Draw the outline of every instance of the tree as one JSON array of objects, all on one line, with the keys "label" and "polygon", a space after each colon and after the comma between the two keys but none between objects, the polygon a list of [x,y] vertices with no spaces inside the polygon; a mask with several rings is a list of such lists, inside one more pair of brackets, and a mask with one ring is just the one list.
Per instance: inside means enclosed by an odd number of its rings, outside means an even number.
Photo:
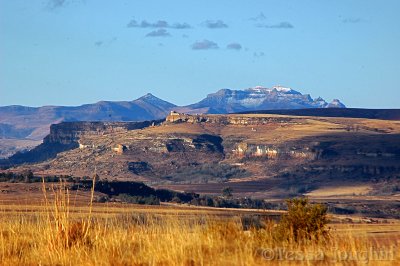
[{"label": "tree", "polygon": [[30,170],[27,171],[23,174],[24,178],[24,182],[29,183],[33,181],[34,176],[32,171]]},{"label": "tree", "polygon": [[223,196],[229,198],[227,197],[232,197],[232,195],[233,189],[230,187],[224,187],[222,190],[222,194]]},{"label": "tree", "polygon": [[281,237],[287,240],[292,240],[296,242],[307,240],[319,240],[327,237],[328,235],[327,223],[329,222],[327,218],[327,207],[321,204],[311,204],[307,198],[296,198],[287,200],[288,211],[282,218],[278,226],[279,234]]}]

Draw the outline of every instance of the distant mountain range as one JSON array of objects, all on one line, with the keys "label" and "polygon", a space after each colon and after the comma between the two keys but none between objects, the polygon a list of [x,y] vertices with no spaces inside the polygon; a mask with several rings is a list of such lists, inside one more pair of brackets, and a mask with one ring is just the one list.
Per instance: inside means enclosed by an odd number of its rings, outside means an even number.
[{"label": "distant mountain range", "polygon": [[207,113],[220,114],[260,110],[293,109],[316,108],[346,108],[346,106],[336,99],[329,103],[320,97],[313,100],[309,94],[303,94],[290,88],[280,86],[276,86],[272,88],[268,88],[257,86],[257,87],[241,90],[222,89],[215,93],[210,94],[204,99],[197,103],[184,107],[178,108],[178,111],[191,113],[195,112],[200,113]]},{"label": "distant mountain range", "polygon": [[101,101],[94,104],[87,104],[75,107],[57,106],[45,106],[36,108],[32,107],[18,106],[10,106],[0,107],[0,138],[24,138],[37,140],[42,138],[48,134],[50,125],[55,123],[71,121],[137,121],[150,120],[165,117],[167,113],[175,107],[175,105],[160,99],[150,94],[145,95],[133,101],[121,101],[117,102],[107,101]]},{"label": "distant mountain range", "polygon": [[330,104],[321,98],[312,99],[308,94],[303,94],[292,89],[279,86],[269,88],[257,87],[241,90],[222,89],[215,93],[210,94],[204,99],[197,103],[186,106],[178,106],[158,98],[149,93],[133,101],[101,101],[96,103],[70,107],[66,106],[50,106],[36,107],[16,106],[18,105],[0,107],[0,157],[10,154],[10,144],[13,152],[25,149],[22,143],[17,149],[9,143],[18,140],[29,140],[26,144],[27,149],[36,144],[47,135],[51,124],[69,121],[136,121],[151,120],[163,118],[172,110],[189,113],[199,113],[220,114],[251,111],[285,109],[324,108],[346,108],[339,100],[333,100]]}]

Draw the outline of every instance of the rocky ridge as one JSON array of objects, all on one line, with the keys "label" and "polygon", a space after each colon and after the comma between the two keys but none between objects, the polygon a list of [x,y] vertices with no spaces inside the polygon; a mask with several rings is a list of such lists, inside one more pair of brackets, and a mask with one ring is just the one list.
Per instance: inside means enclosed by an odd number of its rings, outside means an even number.
[{"label": "rocky ridge", "polygon": [[396,122],[364,119],[303,117],[276,115],[253,115],[249,114],[227,115],[189,115],[172,112],[163,123],[148,124],[136,129],[120,124],[95,126],[91,123],[92,133],[82,134],[75,130],[81,128],[85,125],[63,123],[53,128],[53,135],[48,137],[46,142],[51,141],[52,145],[74,143],[70,150],[59,152],[49,160],[39,163],[19,167],[14,170],[30,168],[43,175],[56,174],[70,174],[78,176],[90,176],[95,170],[102,178],[146,181],[153,184],[191,184],[195,187],[201,184],[230,182],[238,189],[249,189],[257,192],[272,186],[279,192],[281,187],[296,186],[316,187],[335,182],[365,182],[372,186],[378,180],[395,180],[400,174],[400,125]]}]

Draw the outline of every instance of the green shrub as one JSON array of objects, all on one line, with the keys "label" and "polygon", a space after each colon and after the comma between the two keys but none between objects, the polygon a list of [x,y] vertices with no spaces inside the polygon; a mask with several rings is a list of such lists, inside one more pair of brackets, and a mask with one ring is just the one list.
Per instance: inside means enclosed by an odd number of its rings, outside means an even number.
[{"label": "green shrub", "polygon": [[120,194],[116,197],[119,199],[124,202],[137,204],[154,205],[160,205],[160,201],[159,200],[156,196],[152,195],[146,196],[136,196],[128,194]]},{"label": "green shrub", "polygon": [[278,225],[278,237],[284,240],[297,242],[301,242],[311,240],[319,241],[328,237],[328,230],[327,225],[328,221],[327,216],[327,209],[324,205],[318,204],[310,204],[308,198],[296,198],[287,200],[288,210],[286,214],[282,218]]}]

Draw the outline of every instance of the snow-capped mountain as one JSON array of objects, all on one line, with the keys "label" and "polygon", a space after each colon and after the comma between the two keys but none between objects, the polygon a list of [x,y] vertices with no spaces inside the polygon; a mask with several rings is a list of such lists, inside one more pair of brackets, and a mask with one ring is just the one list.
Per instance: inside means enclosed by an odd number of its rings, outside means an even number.
[{"label": "snow-capped mountain", "polygon": [[325,107],[330,108],[346,108],[346,107],[343,103],[342,104],[340,100],[336,99],[335,99]]},{"label": "snow-capped mountain", "polygon": [[329,104],[323,99],[319,97],[313,100],[309,94],[303,94],[290,88],[281,86],[275,86],[271,88],[257,86],[255,87],[242,90],[221,89],[215,93],[209,94],[206,98],[199,102],[185,107],[182,110],[193,112],[222,113],[227,113],[248,111],[257,110],[286,109],[320,108],[328,108],[332,107],[337,108],[346,108],[338,99]]}]

